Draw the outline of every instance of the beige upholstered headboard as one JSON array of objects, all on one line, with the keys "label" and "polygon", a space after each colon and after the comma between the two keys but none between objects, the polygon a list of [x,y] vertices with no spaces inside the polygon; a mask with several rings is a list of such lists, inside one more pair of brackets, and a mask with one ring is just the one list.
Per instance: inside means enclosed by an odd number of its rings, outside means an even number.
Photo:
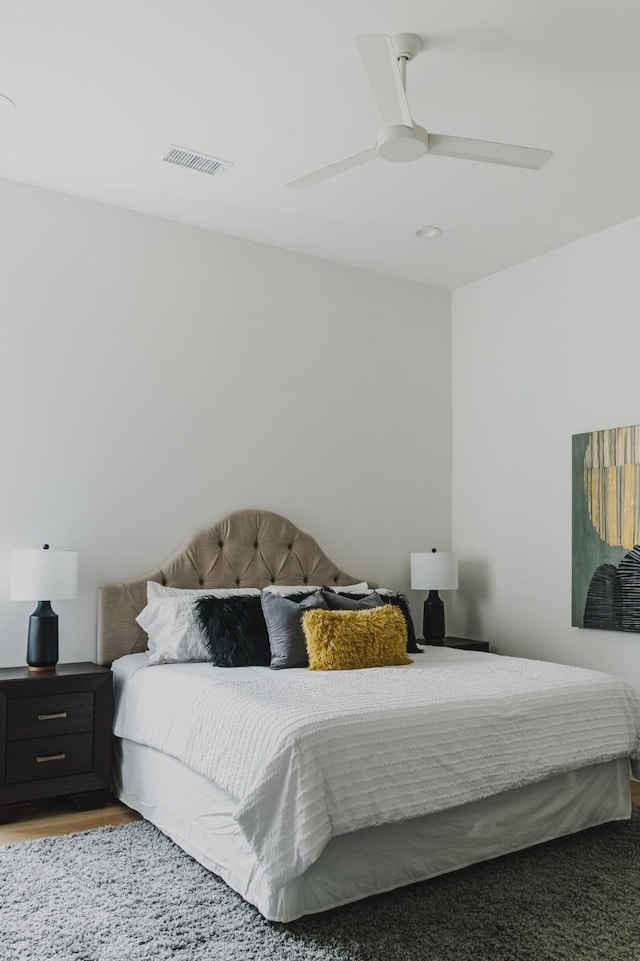
[{"label": "beige upholstered headboard", "polygon": [[264,587],[270,584],[301,584],[336,585],[354,583],[362,579],[345,573],[326,556],[312,537],[300,530],[284,517],[269,511],[243,510],[229,514],[212,526],[193,532],[162,565],[135,580],[99,587],[97,657],[99,663],[108,666],[115,659],[126,654],[143,651],[147,648],[147,637],[134,619],[146,604],[146,584],[149,580],[173,587],[184,588]]}]

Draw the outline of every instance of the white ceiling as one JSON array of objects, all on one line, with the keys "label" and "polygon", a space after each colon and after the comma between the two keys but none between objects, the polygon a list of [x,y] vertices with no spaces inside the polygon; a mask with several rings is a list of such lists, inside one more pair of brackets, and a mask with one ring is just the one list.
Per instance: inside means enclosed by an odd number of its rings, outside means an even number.
[{"label": "white ceiling", "polygon": [[[640,214],[640,4],[635,0],[335,0],[108,0],[0,0],[0,92],[16,101],[16,112],[0,111],[0,175],[339,262],[442,287],[456,287]],[[291,190],[286,182],[373,145],[380,120],[353,39],[358,33],[420,33],[426,48],[408,67],[408,96],[414,120],[436,132],[551,149],[555,155],[540,172],[429,156],[409,164],[375,161],[306,190]],[[227,159],[235,165],[221,177],[209,177],[159,161],[162,150],[171,143]],[[431,223],[443,228],[438,240],[417,240],[412,231]]]}]

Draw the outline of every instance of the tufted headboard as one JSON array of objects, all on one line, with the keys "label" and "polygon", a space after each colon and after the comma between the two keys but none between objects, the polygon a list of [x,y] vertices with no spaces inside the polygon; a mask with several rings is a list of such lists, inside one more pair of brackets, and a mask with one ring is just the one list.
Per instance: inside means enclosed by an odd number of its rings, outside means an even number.
[{"label": "tufted headboard", "polygon": [[228,515],[212,526],[193,532],[163,564],[147,574],[133,580],[101,587],[98,593],[98,622],[97,661],[108,666],[117,657],[147,649],[147,636],[134,620],[146,604],[146,583],[152,581],[178,588],[264,587],[270,584],[311,584],[326,585],[356,583],[360,579],[343,572],[321,550],[314,539],[282,516],[269,511],[241,510]]}]

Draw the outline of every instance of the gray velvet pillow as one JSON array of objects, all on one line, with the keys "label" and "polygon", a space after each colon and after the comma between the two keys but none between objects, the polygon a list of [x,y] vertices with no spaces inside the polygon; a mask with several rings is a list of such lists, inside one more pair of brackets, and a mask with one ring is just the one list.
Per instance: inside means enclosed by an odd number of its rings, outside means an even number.
[{"label": "gray velvet pillow", "polygon": [[327,609],[328,605],[321,591],[317,591],[299,601],[292,600],[263,590],[261,594],[262,608],[267,628],[271,653],[270,668],[281,669],[305,667],[309,664],[304,633],[302,627],[301,618],[306,610],[317,608]]},{"label": "gray velvet pillow", "polygon": [[374,592],[356,599],[345,595],[328,591],[322,591],[327,607],[331,610],[364,610],[376,607],[383,606],[385,602],[380,595]]}]

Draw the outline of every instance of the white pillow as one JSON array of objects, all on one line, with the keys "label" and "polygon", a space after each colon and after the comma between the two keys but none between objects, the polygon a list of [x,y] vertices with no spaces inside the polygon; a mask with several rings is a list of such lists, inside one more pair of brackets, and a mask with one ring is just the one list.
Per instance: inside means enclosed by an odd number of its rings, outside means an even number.
[{"label": "white pillow", "polygon": [[[315,592],[322,589],[322,585],[311,586],[306,584],[295,586],[270,585],[264,588],[265,591],[281,596],[285,596],[296,594],[305,594]],[[338,585],[340,586],[329,585],[333,591],[338,593],[347,592],[365,593],[369,591],[368,582],[361,582],[353,585]]]},{"label": "white pillow", "polygon": [[256,588],[234,588],[214,589],[210,588],[194,589],[180,589],[162,585],[157,582],[147,581],[147,602],[159,598],[175,597],[202,596],[229,597],[237,595],[257,595],[261,592]]},{"label": "white pillow", "polygon": [[171,597],[152,599],[136,618],[137,622],[148,635],[148,665],[191,661],[205,661],[210,658],[197,624],[193,616],[193,597]]},{"label": "white pillow", "polygon": [[386,596],[394,595],[398,592],[396,590],[385,588],[370,588],[368,585],[360,584],[349,586],[329,586],[332,591],[336,593],[350,593],[364,596],[368,596],[374,593]]},{"label": "white pillow", "polygon": [[224,597],[239,595],[259,595],[260,591],[254,587],[242,590],[226,589],[203,591],[179,591],[178,595],[170,596],[152,597],[146,606],[135,619],[148,636],[148,665],[211,660],[211,654],[207,647],[194,614],[194,601],[196,596],[201,595]]}]

